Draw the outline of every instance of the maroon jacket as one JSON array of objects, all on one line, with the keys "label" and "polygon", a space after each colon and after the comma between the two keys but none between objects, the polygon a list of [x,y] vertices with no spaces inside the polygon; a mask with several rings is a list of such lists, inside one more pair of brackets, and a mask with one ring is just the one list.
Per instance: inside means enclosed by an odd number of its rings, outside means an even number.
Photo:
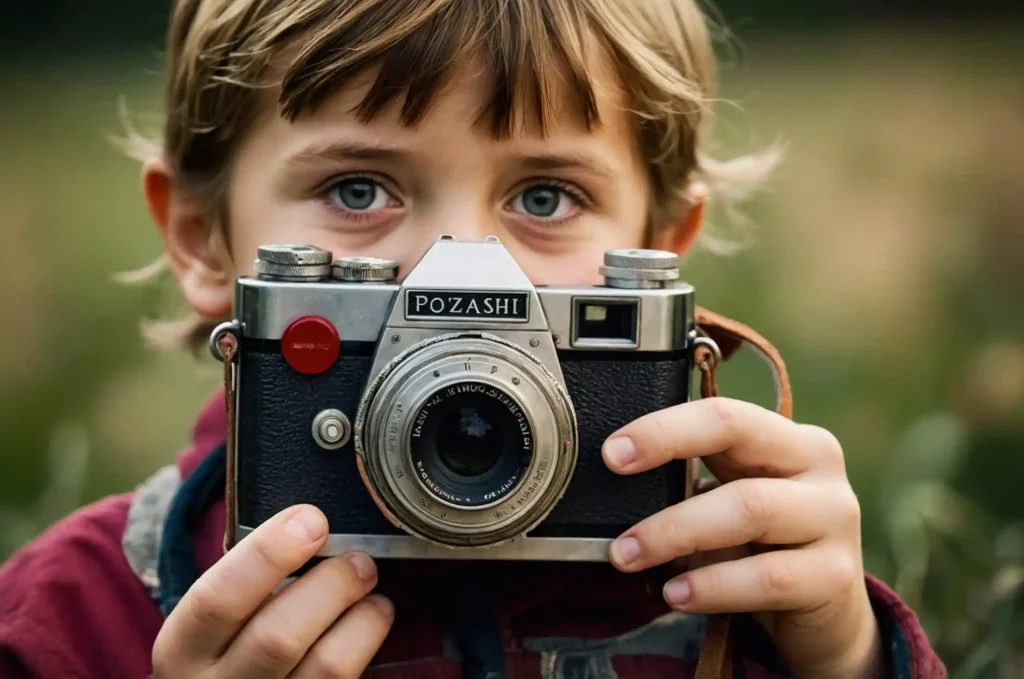
[{"label": "maroon jacket", "polygon": [[[27,677],[57,678],[141,679],[151,674],[151,647],[163,620],[152,594],[151,573],[139,572],[138,558],[127,559],[125,534],[131,508],[134,517],[140,510],[133,493],[103,499],[60,522],[15,555],[0,569],[0,679]],[[493,606],[503,641],[507,678],[653,679],[659,677],[692,678],[706,618],[671,614],[661,598],[659,581],[645,574],[623,575],[604,564],[519,564],[484,564],[494,581],[501,584]],[[378,589],[396,601],[396,624],[367,674],[384,679],[422,678],[457,679],[463,675],[461,656],[438,612],[467,569],[482,567],[465,563],[382,562]],[[870,576],[866,582],[890,652],[891,676],[901,679],[936,679],[947,675],[914,615],[887,586]],[[768,679],[787,676],[763,631],[747,616],[736,619],[737,677]],[[184,479],[223,441],[226,429],[222,395],[216,394],[204,408],[195,427],[193,444],[176,463]],[[223,498],[207,511],[192,536],[197,571],[201,573],[219,559],[225,522]]]}]

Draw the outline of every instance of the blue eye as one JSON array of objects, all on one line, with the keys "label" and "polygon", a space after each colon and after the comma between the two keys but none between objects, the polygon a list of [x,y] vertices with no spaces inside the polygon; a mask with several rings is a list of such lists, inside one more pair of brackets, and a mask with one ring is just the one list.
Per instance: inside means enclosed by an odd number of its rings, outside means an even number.
[{"label": "blue eye", "polygon": [[566,216],[573,208],[576,201],[563,190],[553,186],[545,185],[537,185],[526,189],[516,196],[512,203],[512,210],[534,217],[545,219],[556,219]]},{"label": "blue eye", "polygon": [[344,209],[352,211],[365,211],[384,208],[390,205],[393,199],[380,183],[366,178],[354,178],[344,180],[333,186],[328,193],[329,199]]}]

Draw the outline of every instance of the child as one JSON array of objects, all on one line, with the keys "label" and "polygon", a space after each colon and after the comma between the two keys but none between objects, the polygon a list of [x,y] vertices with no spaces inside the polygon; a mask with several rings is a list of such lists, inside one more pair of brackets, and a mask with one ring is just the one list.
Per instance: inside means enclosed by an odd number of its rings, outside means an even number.
[{"label": "child", "polygon": [[[702,457],[725,485],[663,511],[627,531],[611,548],[612,565],[373,561],[362,553],[324,560],[282,591],[277,586],[316,552],[329,532],[324,515],[311,506],[289,507],[223,555],[224,496],[195,493],[226,433],[222,396],[215,395],[198,418],[192,448],[135,494],[106,499],[63,521],[11,559],[0,574],[0,677],[356,677],[692,677],[708,614],[734,611],[732,668],[744,677],[945,677],[914,615],[885,586],[863,573],[857,501],[846,478],[840,446],[829,433],[744,403],[713,397],[647,416],[627,426],[604,445],[604,462],[616,473],[633,474],[678,459]],[[496,234],[536,284],[593,284],[605,249],[650,245],[684,254],[698,237],[705,194],[761,173],[771,158],[716,164],[701,154],[705,120],[713,94],[713,60],[706,23],[693,0],[177,0],[169,33],[165,138],[144,164],[144,195],[165,246],[164,257],[192,312],[188,319],[150,329],[159,340],[196,348],[205,342],[214,323],[232,314],[233,280],[250,272],[258,244],[308,242],[342,255],[373,254],[410,266],[442,232],[470,241]],[[697,551],[709,555],[750,543],[769,546],[658,581],[654,568]],[[186,522],[164,522],[170,507],[186,507]],[[165,596],[170,583],[179,587],[181,598]]]}]

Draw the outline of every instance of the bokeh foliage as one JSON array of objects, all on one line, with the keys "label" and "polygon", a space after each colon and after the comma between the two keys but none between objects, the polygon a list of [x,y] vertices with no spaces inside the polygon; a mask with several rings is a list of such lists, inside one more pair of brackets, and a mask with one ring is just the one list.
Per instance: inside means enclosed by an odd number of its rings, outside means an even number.
[{"label": "bokeh foliage", "polygon": [[[762,38],[729,59],[723,74],[729,104],[719,106],[715,151],[726,156],[784,140],[788,159],[771,186],[747,207],[751,228],[727,229],[723,235],[751,242],[730,258],[697,251],[683,267],[705,305],[751,324],[779,345],[794,378],[797,418],[829,428],[844,443],[851,479],[863,505],[866,566],[894,586],[918,613],[956,678],[1024,676],[1024,316],[1020,299],[1024,288],[1024,86],[1018,67],[1024,51],[1008,30],[889,32],[861,29],[855,32]],[[219,378],[211,361],[159,354],[142,346],[137,330],[140,317],[157,315],[167,302],[166,291],[120,286],[111,274],[144,265],[160,252],[140,197],[138,171],[106,138],[121,131],[117,110],[122,96],[135,113],[159,112],[159,61],[149,55],[111,59],[98,56],[0,67],[0,348],[0,559],[76,507],[108,494],[127,491],[185,445],[194,413]],[[726,392],[767,403],[770,384],[756,358],[739,359],[722,377]],[[730,216],[719,208],[713,220],[722,228]]]}]

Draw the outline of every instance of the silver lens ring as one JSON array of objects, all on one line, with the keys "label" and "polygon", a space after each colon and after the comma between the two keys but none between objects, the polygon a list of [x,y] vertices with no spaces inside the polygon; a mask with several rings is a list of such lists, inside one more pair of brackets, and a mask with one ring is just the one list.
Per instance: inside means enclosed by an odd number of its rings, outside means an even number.
[{"label": "silver lens ring", "polygon": [[[415,345],[392,361],[366,391],[358,409],[355,426],[355,444],[376,494],[405,530],[434,543],[454,547],[497,545],[531,530],[547,516],[565,492],[576,463],[578,445],[575,414],[566,392],[540,361],[516,345],[487,333],[445,335]],[[419,413],[430,398],[446,389],[466,384],[482,385],[487,390],[504,394],[523,409],[533,441],[533,451],[523,473],[495,501],[467,506],[451,495],[447,500],[432,489],[422,470],[414,466],[410,443]]]}]

